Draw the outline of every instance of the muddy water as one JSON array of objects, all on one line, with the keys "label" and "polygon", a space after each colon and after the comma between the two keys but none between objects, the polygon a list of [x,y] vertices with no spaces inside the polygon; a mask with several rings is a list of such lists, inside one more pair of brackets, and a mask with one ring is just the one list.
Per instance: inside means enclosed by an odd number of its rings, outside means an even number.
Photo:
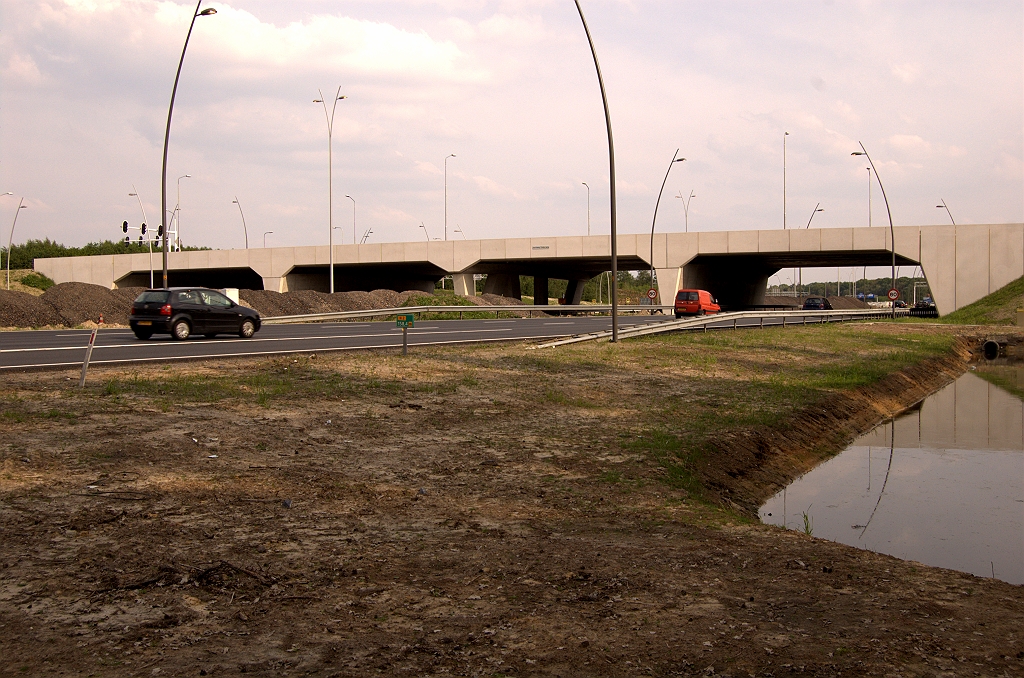
[{"label": "muddy water", "polygon": [[[845,451],[795,481],[760,508],[762,522],[811,531],[812,535],[910,560],[997,578],[1016,584],[1024,584],[1024,401],[970,372],[924,400],[918,408],[880,426],[855,441]],[[1024,385],[1024,368],[986,368],[1003,383]]]}]

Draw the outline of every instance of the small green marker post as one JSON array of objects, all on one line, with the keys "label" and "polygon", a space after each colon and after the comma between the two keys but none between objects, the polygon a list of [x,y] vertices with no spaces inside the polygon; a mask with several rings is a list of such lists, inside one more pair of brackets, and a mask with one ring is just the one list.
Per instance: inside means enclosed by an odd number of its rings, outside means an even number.
[{"label": "small green marker post", "polygon": [[397,327],[401,328],[403,333],[403,340],[402,355],[405,356],[408,354],[408,343],[407,339],[408,335],[408,329],[414,327],[415,318],[414,314],[397,315]]}]

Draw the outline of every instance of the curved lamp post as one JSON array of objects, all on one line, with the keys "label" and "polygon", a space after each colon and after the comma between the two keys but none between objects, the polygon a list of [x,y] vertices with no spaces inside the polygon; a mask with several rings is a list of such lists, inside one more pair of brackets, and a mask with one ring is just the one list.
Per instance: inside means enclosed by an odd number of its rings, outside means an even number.
[{"label": "curved lamp post", "polygon": [[[356,202],[354,198],[350,195],[346,194],[345,197],[351,200],[353,204],[353,239],[354,245],[356,240]],[[365,241],[365,236],[362,240]]]},{"label": "curved lamp post", "polygon": [[[809,228],[814,215],[818,212],[824,212],[823,208],[820,208],[820,202],[818,202],[812,211],[805,230]],[[802,267],[800,267],[798,281],[799,279],[798,287],[797,296],[799,296],[799,286],[802,286]]]},{"label": "curved lamp post", "polygon": [[686,198],[684,199],[680,192],[676,197],[680,199],[683,203],[684,209],[684,232],[688,232],[688,208],[691,198],[696,197],[693,190],[691,190],[691,194]]},{"label": "curved lamp post", "polygon": [[[948,207],[944,201],[945,200],[940,198],[941,204],[935,207],[938,208],[945,209],[953,225],[956,226],[955,222]],[[916,287],[915,292],[916,294]]]},{"label": "curved lamp post", "polygon": [[266,247],[266,236],[275,232],[271,231],[268,231],[263,233],[263,244],[264,250]]},{"label": "curved lamp post", "polygon": [[424,231],[426,240],[429,242],[430,240],[429,233],[426,228],[424,223],[422,222],[421,222],[420,226]]},{"label": "curved lamp post", "polygon": [[617,282],[617,215],[616,184],[613,135],[606,89],[592,37],[581,7],[579,0],[574,0],[586,34],[593,58],[601,93],[606,123],[609,157],[610,207],[610,252],[612,281],[610,286],[612,330],[611,343],[618,343],[618,322],[617,315],[618,305]]},{"label": "curved lamp post", "polygon": [[10,288],[10,269],[11,253],[13,234],[17,219],[21,209],[25,209],[29,206],[23,204],[24,197],[19,202],[19,206],[16,211],[10,232],[7,253],[8,254],[7,261],[6,286],[8,291]]},{"label": "curved lamp post", "polygon": [[340,91],[341,87],[339,86],[335,96],[330,114],[327,113],[326,102],[323,96],[322,91],[318,89],[321,98],[313,100],[314,103],[322,103],[323,105],[328,128],[329,154],[329,285],[330,293],[333,294],[335,289],[334,282],[333,251],[333,190],[332,171],[333,167],[332,158],[332,145],[333,123],[337,101],[348,98],[345,96],[341,96]]},{"label": "curved lamp post", "polygon": [[588,208],[587,213],[588,217],[587,221],[588,229],[588,236],[592,235],[591,234],[591,224],[590,193],[590,188],[588,182],[581,182],[587,189],[587,204]]},{"label": "curved lamp post", "polygon": [[[209,8],[199,11],[202,0],[198,0],[196,7],[185,41],[177,69],[168,110],[162,156],[161,195],[161,215],[166,215],[166,181],[168,146],[174,102],[183,62],[191,34],[197,17],[202,16],[208,16],[216,14],[217,10],[213,8]],[[165,226],[163,233],[162,253],[163,261],[163,288],[168,288],[168,230]]]},{"label": "curved lamp post", "polygon": [[239,210],[243,225],[243,228],[245,236],[245,248],[248,249],[247,227],[244,218],[244,214],[240,203],[236,195],[232,203],[237,205]]},{"label": "curved lamp post", "polygon": [[[135,186],[132,184],[133,188],[133,192],[129,194],[129,197],[136,197],[139,203],[143,216],[143,223],[142,225],[143,233],[147,233],[147,225],[148,221],[143,204]],[[147,240],[149,252],[150,272],[150,288],[154,288],[154,271],[152,255],[152,238],[147,235]]]},{"label": "curved lamp post", "polygon": [[[854,152],[850,155],[857,156],[865,156],[868,160],[875,177],[879,184],[886,207],[890,228],[890,232],[892,256],[891,272],[892,288],[895,289],[896,285],[896,274],[894,228],[891,213],[884,188],[874,164],[862,142],[858,142],[862,150],[861,152]],[[896,305],[894,300],[892,306],[892,317],[895,318]]]},{"label": "curved lamp post", "polygon": [[452,158],[456,157],[455,154],[450,154],[444,158],[444,240],[447,240],[447,208],[448,204],[447,199],[447,164],[448,158]]},{"label": "curved lamp post", "polygon": [[655,280],[655,272],[653,255],[654,243],[653,241],[657,214],[664,188],[671,170],[675,163],[685,161],[687,158],[677,158],[680,149],[677,148],[669,165],[658,195],[652,221],[650,248],[651,284],[653,288]]}]

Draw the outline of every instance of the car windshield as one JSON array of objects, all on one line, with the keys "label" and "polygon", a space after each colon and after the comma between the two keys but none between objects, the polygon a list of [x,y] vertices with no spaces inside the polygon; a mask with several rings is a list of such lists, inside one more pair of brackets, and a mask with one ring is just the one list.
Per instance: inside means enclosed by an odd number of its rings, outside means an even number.
[{"label": "car windshield", "polygon": [[137,297],[136,302],[143,303],[166,303],[169,297],[169,292],[160,290],[160,291],[149,290],[144,292]]},{"label": "car windshield", "polygon": [[679,292],[677,295],[677,301],[698,301],[699,297],[697,292]]}]

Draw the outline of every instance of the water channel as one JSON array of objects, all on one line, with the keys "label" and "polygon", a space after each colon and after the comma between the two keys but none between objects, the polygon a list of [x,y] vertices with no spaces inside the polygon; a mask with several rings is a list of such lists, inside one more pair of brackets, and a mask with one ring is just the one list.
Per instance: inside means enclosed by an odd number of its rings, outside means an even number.
[{"label": "water channel", "polygon": [[916,408],[856,439],[845,451],[807,473],[769,500],[760,510],[761,520],[857,547],[933,565],[1024,584],[1024,401],[988,380],[1024,389],[1024,366],[982,367],[929,396]]}]

